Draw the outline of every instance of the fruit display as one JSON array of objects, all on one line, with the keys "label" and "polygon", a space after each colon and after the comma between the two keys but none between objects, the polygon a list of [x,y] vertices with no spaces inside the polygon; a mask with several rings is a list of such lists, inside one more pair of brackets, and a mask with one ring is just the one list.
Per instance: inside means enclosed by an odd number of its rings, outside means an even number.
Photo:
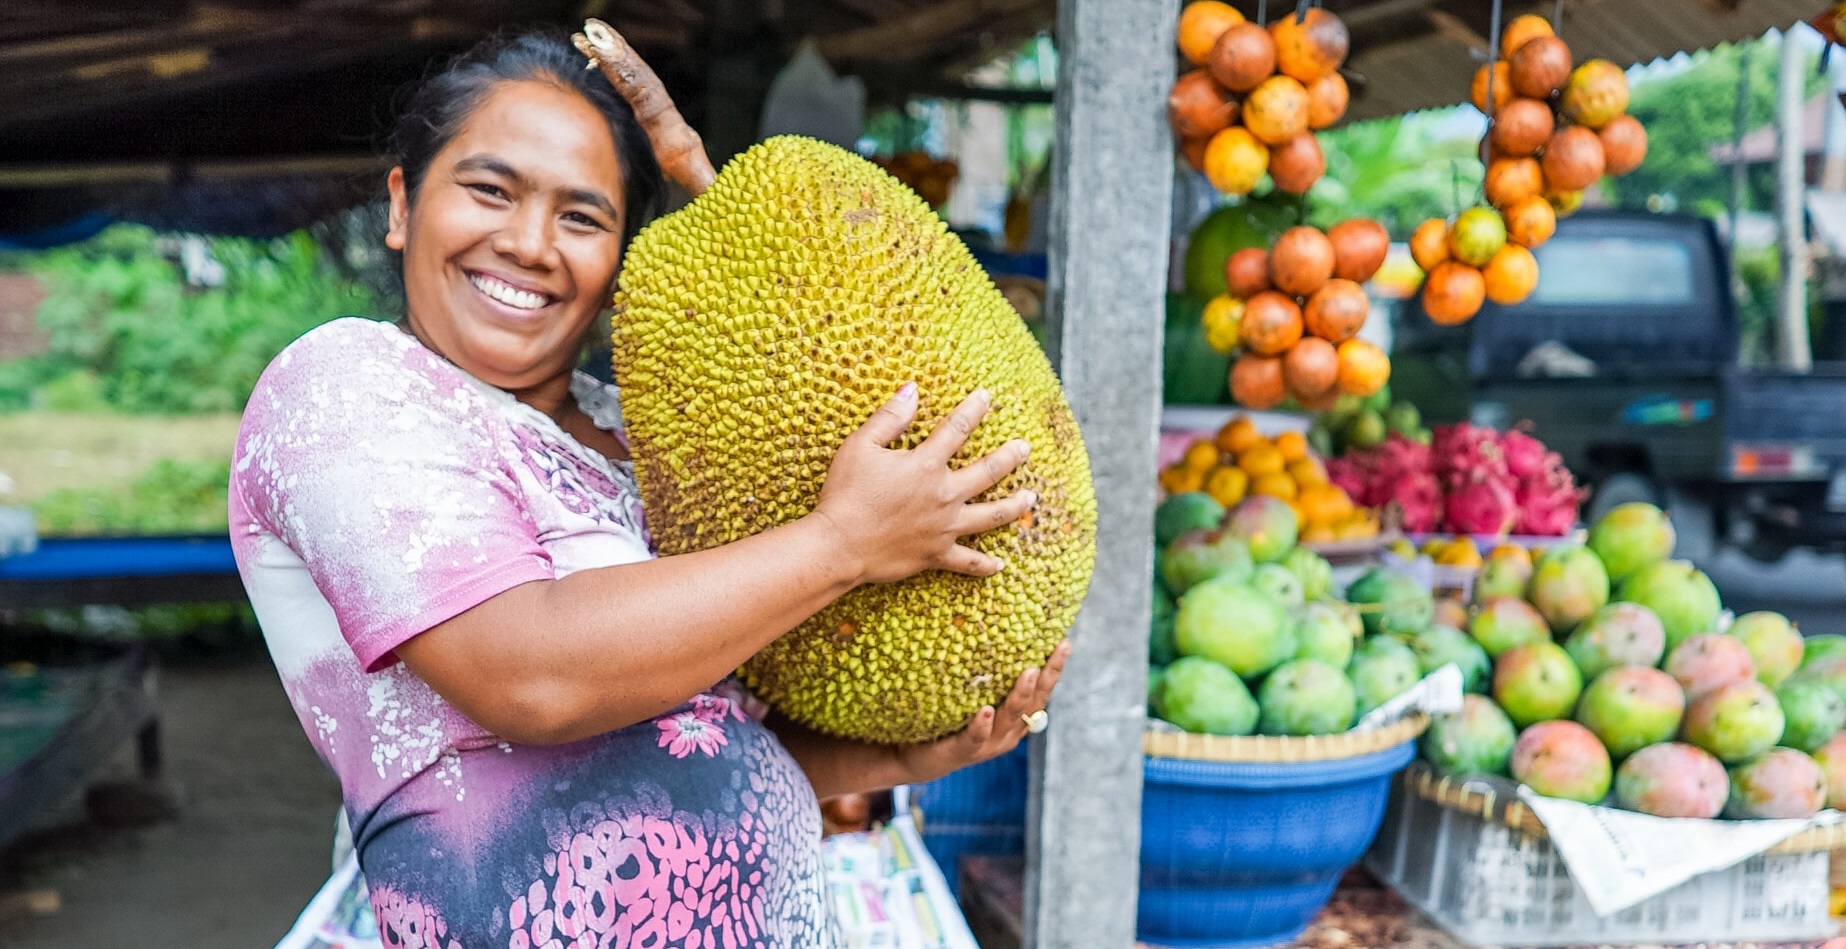
[{"label": "fruit display", "polygon": [[[1346,490],[1330,482],[1322,461],[1310,448],[1305,434],[1293,431],[1280,433],[1272,439],[1262,434],[1247,415],[1234,416],[1212,437],[1194,439],[1179,460],[1163,469],[1158,477],[1161,490],[1170,499],[1196,494],[1211,500],[1217,508],[1200,512],[1200,517],[1215,517],[1250,496],[1259,495],[1277,499],[1293,510],[1301,541],[1310,544],[1375,537],[1380,532],[1377,513],[1357,506]],[[1164,547],[1177,533],[1162,537],[1157,529],[1156,541]],[[1201,502],[1188,501],[1168,510],[1177,511]]]},{"label": "fruit display", "polygon": [[1316,6],[1299,15],[1289,13],[1265,25],[1248,21],[1237,9],[1218,0],[1195,0],[1182,10],[1177,29],[1178,50],[1194,68],[1178,77],[1168,97],[1169,121],[1183,157],[1225,195],[1246,195],[1267,176],[1281,193],[1304,195],[1324,174],[1327,164],[1314,131],[1334,125],[1346,112],[1350,92],[1339,71],[1348,51],[1348,32],[1337,16]]},{"label": "fruit display", "polygon": [[1433,669],[1454,661],[1484,679],[1489,658],[1459,630],[1433,626],[1430,594],[1399,574],[1381,570],[1366,574],[1348,588],[1345,601],[1332,598],[1332,568],[1325,559],[1298,545],[1301,530],[1289,505],[1268,495],[1250,495],[1227,510],[1204,492],[1187,492],[1168,496],[1156,510],[1155,604],[1149,642],[1149,713],[1189,732],[1214,735],[1318,735],[1345,732],[1363,715],[1404,691]]},{"label": "fruit display", "polygon": [[1375,447],[1348,452],[1325,465],[1332,483],[1344,487],[1357,503],[1372,508],[1395,506],[1404,531],[1415,533],[1442,532],[1476,535],[1564,536],[1574,525],[1584,493],[1558,455],[1519,428],[1504,432],[1464,423],[1435,428],[1428,444],[1395,432]]},{"label": "fruit display", "polygon": [[[1483,581],[1498,559],[1504,562],[1492,590],[1477,584],[1467,634],[1493,664],[1487,684],[1472,679],[1461,711],[1435,719],[1419,744],[1423,759],[1442,774],[1507,774],[1543,795],[1614,806],[1663,817],[1802,818],[1846,800],[1846,653],[1825,637],[1811,654],[1793,623],[1773,611],[1746,614],[1723,628],[1722,607],[1707,577],[1689,564],[1670,559],[1675,541],[1671,523],[1656,507],[1638,502],[1617,507],[1590,528],[1590,545],[1562,543],[1521,564],[1518,549],[1495,550],[1483,570]],[[1651,604],[1690,604],[1671,624]]]},{"label": "fruit display", "polygon": [[1409,241],[1413,257],[1426,276],[1422,290],[1423,308],[1433,322],[1448,326],[1469,321],[1488,300],[1505,306],[1525,301],[1537,286],[1539,269],[1532,251],[1551,237],[1558,218],[1572,214],[1583,202],[1583,193],[1606,175],[1623,176],[1640,165],[1647,150],[1647,133],[1639,121],[1626,113],[1630,93],[1623,69],[1604,59],[1592,59],[1574,65],[1571,51],[1544,17],[1528,14],[1514,18],[1501,33],[1498,59],[1476,70],[1470,100],[1489,118],[1482,204],[1462,210],[1450,220],[1432,218],[1419,224]]},{"label": "fruit display", "polygon": [[956,456],[964,464],[1019,438],[1032,445],[1031,458],[981,497],[997,498],[1030,488],[1039,500],[1028,516],[967,540],[1010,568],[984,580],[934,570],[897,583],[868,584],[846,594],[759,652],[741,671],[751,689],[788,717],[825,733],[894,745],[922,741],[958,730],[980,707],[1002,700],[1025,669],[1042,665],[1065,635],[1087,590],[1095,555],[1096,510],[1087,453],[1059,381],[1031,334],[964,245],[914,191],[846,149],[795,136],[772,137],[731,160],[716,174],[652,74],[607,27],[595,22],[577,40],[626,96],[656,96],[645,111],[653,142],[691,142],[681,151],[660,147],[663,170],[693,196],[692,202],[644,227],[627,251],[614,307],[614,366],[652,537],[663,556],[696,551],[753,536],[811,513],[838,447],[908,383],[915,383],[916,419],[893,444],[913,448],[975,389],[992,393],[991,409]]}]

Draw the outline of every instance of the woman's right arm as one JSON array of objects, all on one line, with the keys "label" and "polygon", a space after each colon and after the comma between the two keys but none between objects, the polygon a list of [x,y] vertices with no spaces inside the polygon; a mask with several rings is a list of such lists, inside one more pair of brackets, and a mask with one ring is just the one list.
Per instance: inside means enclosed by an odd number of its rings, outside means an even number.
[{"label": "woman's right arm", "polygon": [[1028,491],[983,504],[970,502],[1026,460],[1026,445],[1014,442],[959,470],[948,464],[989,407],[986,393],[971,395],[915,450],[890,449],[917,413],[914,388],[908,386],[844,443],[833,461],[815,512],[788,524],[722,547],[644,562],[582,571],[563,578],[517,585],[396,646],[397,656],[457,709],[491,732],[522,743],[554,744],[601,734],[658,715],[723,678],[772,641],[859,584],[894,581],[934,568],[985,577],[1003,568],[997,559],[960,544],[959,539],[1017,520],[1037,501]]}]

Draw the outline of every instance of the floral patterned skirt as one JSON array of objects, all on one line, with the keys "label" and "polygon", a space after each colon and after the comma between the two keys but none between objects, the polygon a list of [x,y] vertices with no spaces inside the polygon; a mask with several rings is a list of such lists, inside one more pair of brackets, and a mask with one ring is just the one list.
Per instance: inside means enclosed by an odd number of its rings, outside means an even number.
[{"label": "floral patterned skirt", "polygon": [[839,944],[824,889],[818,804],[805,776],[774,735],[727,697],[703,695],[661,717],[597,738],[557,747],[499,745],[459,752],[468,795],[400,793],[354,827],[383,945],[408,949],[539,949],[829,947]]}]

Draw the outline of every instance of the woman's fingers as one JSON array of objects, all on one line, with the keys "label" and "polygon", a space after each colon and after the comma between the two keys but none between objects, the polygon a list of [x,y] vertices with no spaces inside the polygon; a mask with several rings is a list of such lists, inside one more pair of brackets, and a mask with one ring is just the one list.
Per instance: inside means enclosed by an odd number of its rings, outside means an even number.
[{"label": "woman's fingers", "polygon": [[991,396],[985,389],[979,389],[968,396],[947,416],[941,420],[916,450],[933,465],[945,465],[962,447],[986,413],[991,404]]},{"label": "woman's fingers", "polygon": [[988,490],[1012,473],[1028,459],[1030,450],[1029,444],[1022,440],[1012,440],[982,458],[954,472],[952,476],[956,497],[973,498]]},{"label": "woman's fingers", "polygon": [[975,577],[988,577],[1000,572],[1004,567],[1004,562],[996,557],[959,544],[951,547],[939,565],[943,570]]},{"label": "woman's fingers", "polygon": [[873,414],[852,436],[879,447],[887,447],[904,433],[915,418],[918,408],[915,383],[907,383],[890,399],[878,409]]},{"label": "woman's fingers", "polygon": [[1044,707],[1049,700],[1052,692],[1060,679],[1068,659],[1071,647],[1068,639],[1061,642],[1047,662],[1037,682],[1038,707]]}]

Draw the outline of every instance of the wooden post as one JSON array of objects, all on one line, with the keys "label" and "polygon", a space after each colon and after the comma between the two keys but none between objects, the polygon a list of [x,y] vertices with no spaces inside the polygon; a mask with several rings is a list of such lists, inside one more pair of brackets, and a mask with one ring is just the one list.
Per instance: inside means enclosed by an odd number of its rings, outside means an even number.
[{"label": "wooden post", "polygon": [[1099,507],[1096,577],[1072,633],[1074,653],[1053,702],[1049,731],[1033,744],[1031,795],[1027,811],[1026,945],[1064,949],[1125,949],[1133,943],[1137,891],[1147,634],[1151,606],[1152,530],[1173,154],[1164,101],[1175,74],[1174,36],[1179,0],[1059,0],[1057,26],[1059,61],[1049,240],[1048,342],[1087,444]]}]

